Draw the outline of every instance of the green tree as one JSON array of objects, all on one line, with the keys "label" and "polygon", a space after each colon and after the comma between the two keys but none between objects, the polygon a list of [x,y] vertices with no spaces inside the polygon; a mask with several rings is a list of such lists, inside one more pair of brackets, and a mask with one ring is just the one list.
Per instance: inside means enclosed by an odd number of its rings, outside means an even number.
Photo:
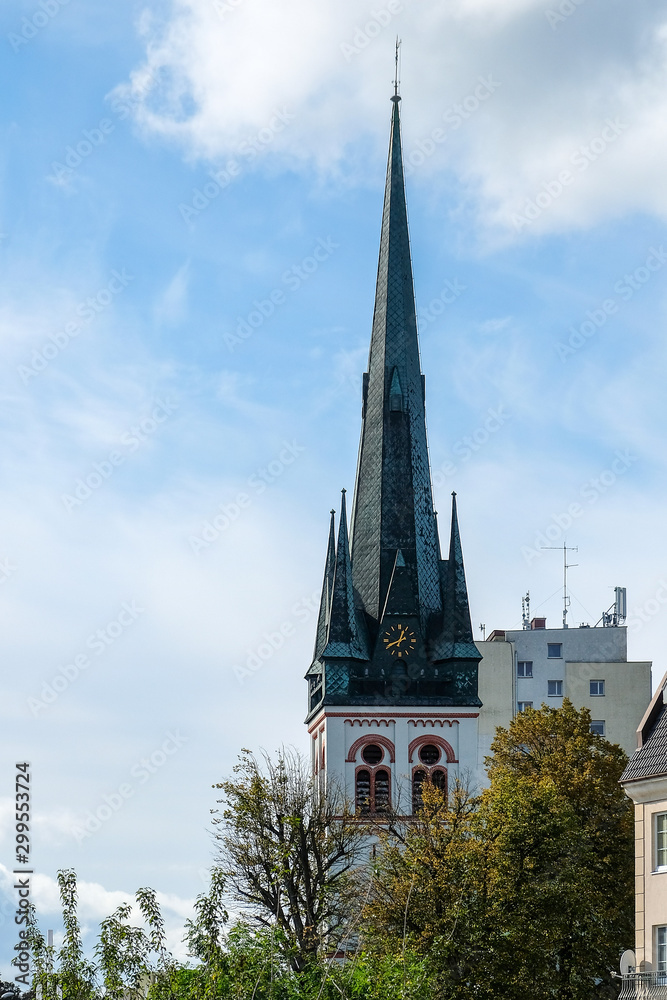
[{"label": "green tree", "polygon": [[33,961],[33,989],[46,1000],[54,1000],[58,995],[64,1000],[93,1000],[97,994],[97,969],[84,955],[77,910],[78,898],[76,876],[73,870],[61,870],[57,877],[64,924],[64,942],[57,956],[53,946],[47,944],[37,924],[34,907],[28,911],[28,943]]},{"label": "green tree", "polygon": [[590,711],[576,709],[566,698],[561,708],[530,709],[516,716],[508,729],[498,729],[489,762],[490,787],[483,793],[479,814],[482,836],[490,848],[490,911],[493,927],[502,928],[511,947],[502,948],[497,932],[493,937],[499,958],[498,967],[536,995],[566,998],[616,997],[617,989],[611,975],[617,966],[619,954],[633,938],[634,896],[633,814],[631,804],[618,783],[628,758],[622,749],[590,731]]},{"label": "green tree", "polygon": [[366,907],[362,945],[371,953],[391,950],[401,961],[412,950],[427,959],[425,970],[437,971],[437,986],[433,986],[433,997],[457,996],[460,983],[468,986],[475,981],[480,960],[488,948],[486,921],[486,855],[484,841],[478,836],[477,801],[463,785],[456,784],[448,799],[435,787],[424,785],[423,804],[417,816],[405,822],[396,817],[386,832],[380,834],[380,848],[371,883],[370,899]]},{"label": "green tree", "polygon": [[425,792],[423,811],[399,838],[385,838],[379,858],[372,901],[368,905],[369,929],[385,934],[396,954],[407,945],[416,947],[438,974],[436,996],[549,1000],[587,1000],[618,995],[611,977],[620,951],[632,937],[633,901],[632,810],[618,782],[626,761],[623,751],[590,731],[590,714],[565,700],[560,709],[527,710],[496,734],[488,764],[490,785],[476,801],[457,788],[448,806],[435,789]]},{"label": "green tree", "polygon": [[276,930],[276,943],[295,972],[303,972],[315,958],[325,940],[330,948],[345,931],[351,910],[357,902],[352,873],[364,854],[367,834],[338,790],[330,784],[324,795],[309,765],[295,751],[283,750],[273,762],[266,754],[261,765],[250,751],[243,751],[234,770],[235,778],[216,785],[223,791],[222,808],[216,815],[219,865],[232,896],[259,925]]}]

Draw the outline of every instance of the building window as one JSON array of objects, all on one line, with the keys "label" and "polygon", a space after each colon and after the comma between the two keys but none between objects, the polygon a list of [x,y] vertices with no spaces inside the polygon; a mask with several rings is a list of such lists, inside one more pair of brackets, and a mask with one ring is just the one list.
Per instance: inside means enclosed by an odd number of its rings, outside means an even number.
[{"label": "building window", "polygon": [[593,720],[590,725],[590,729],[591,733],[604,737],[605,735],[605,720]]},{"label": "building window", "polygon": [[445,771],[439,770],[434,770],[431,775],[431,779],[433,786],[446,795],[447,789],[447,776]]},{"label": "building window", "polygon": [[533,705],[533,701],[523,701],[518,703],[518,712],[520,713],[525,711],[528,709],[532,709]]},{"label": "building window", "polygon": [[363,815],[369,814],[371,810],[371,800],[370,796],[371,788],[371,776],[368,770],[362,769],[357,772],[356,778],[355,797],[355,804],[357,813]]},{"label": "building window", "polygon": [[562,643],[548,643],[548,658],[562,658]]},{"label": "building window", "polygon": [[656,932],[656,970],[659,974],[663,974],[667,973],[667,926],[659,926],[655,928]]},{"label": "building window", "polygon": [[419,757],[421,762],[429,766],[435,765],[439,762],[441,753],[440,748],[433,744],[424,744],[419,750]]},{"label": "building window", "polygon": [[357,815],[384,814],[389,812],[391,803],[390,784],[391,778],[388,769],[370,769],[362,768],[357,770],[355,782],[355,804]]},{"label": "building window", "polygon": [[374,779],[374,812],[378,814],[384,814],[389,811],[390,797],[390,779],[388,771],[383,769],[375,772]]},{"label": "building window", "polygon": [[605,680],[590,680],[590,696],[605,696]]},{"label": "building window", "polygon": [[548,680],[548,697],[562,697],[563,691],[563,680]]},{"label": "building window", "polygon": [[655,816],[655,864],[656,870],[667,870],[667,813],[662,813]]},{"label": "building window", "polygon": [[370,743],[364,746],[361,753],[362,758],[365,763],[371,765],[377,765],[383,760],[383,750],[379,745]]},{"label": "building window", "polygon": [[427,776],[425,771],[421,770],[416,770],[413,775],[412,788],[412,808],[413,814],[418,813],[422,807],[423,803],[422,794],[422,787]]},{"label": "building window", "polygon": [[533,678],[533,661],[518,661],[517,670],[517,676],[521,678]]},{"label": "building window", "polygon": [[413,814],[418,813],[423,805],[423,797],[422,793],[424,784],[429,783],[447,797],[447,773],[445,769],[438,767],[428,770],[419,768],[413,772],[412,785],[412,808]]}]

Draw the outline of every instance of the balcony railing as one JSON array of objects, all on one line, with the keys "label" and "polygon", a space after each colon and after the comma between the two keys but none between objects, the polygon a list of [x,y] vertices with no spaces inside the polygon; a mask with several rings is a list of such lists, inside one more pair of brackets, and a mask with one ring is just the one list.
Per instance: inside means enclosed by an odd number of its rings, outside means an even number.
[{"label": "balcony railing", "polygon": [[667,1000],[667,973],[649,972],[645,973],[637,973],[623,977],[622,989],[619,995],[619,1000]]}]

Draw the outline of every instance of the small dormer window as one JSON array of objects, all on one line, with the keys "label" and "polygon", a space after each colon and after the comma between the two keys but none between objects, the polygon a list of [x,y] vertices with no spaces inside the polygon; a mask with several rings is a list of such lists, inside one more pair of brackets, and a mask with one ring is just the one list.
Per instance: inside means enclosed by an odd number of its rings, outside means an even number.
[{"label": "small dormer window", "polygon": [[403,395],[397,369],[394,369],[390,388],[389,403],[389,408],[391,412],[403,412]]}]

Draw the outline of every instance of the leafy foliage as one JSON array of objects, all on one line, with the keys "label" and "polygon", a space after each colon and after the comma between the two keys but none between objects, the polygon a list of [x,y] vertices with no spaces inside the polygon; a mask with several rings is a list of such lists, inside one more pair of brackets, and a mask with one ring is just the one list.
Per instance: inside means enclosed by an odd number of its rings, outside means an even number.
[{"label": "leafy foliage", "polygon": [[440,974],[438,997],[462,996],[575,1000],[617,996],[611,973],[633,932],[633,871],[632,810],[618,782],[626,761],[623,751],[590,731],[590,714],[565,700],[561,709],[529,710],[517,716],[508,729],[498,729],[489,763],[490,786],[476,801],[458,787],[449,806],[434,788],[425,793],[422,814],[402,836],[385,837],[368,914],[372,928],[392,938],[395,950],[409,940]]},{"label": "leafy foliage", "polygon": [[284,749],[274,762],[265,754],[262,767],[250,751],[243,751],[233,779],[216,786],[223,790],[222,810],[215,820],[220,826],[217,836],[220,849],[219,865],[233,897],[259,925],[279,929],[278,945],[295,972],[303,972],[317,956],[326,938],[329,946],[345,929],[357,890],[352,875],[365,847],[366,832],[335,788],[328,787],[326,796],[322,795],[309,766],[297,753]]},{"label": "leafy foliage", "polygon": [[[178,964],[167,950],[164,920],[154,891],[144,887],[135,894],[142,926],[131,924],[133,907],[126,902],[102,922],[93,962],[84,956],[78,919],[76,876],[70,870],[58,873],[65,935],[59,952],[46,944],[31,909],[28,928],[37,1000],[339,1000],[607,1000],[618,995],[611,974],[619,953],[632,938],[633,896],[632,807],[617,782],[627,760],[622,750],[590,731],[590,715],[565,701],[560,709],[527,710],[496,734],[488,764],[491,785],[476,798],[459,785],[446,798],[430,784],[423,787],[423,806],[416,818],[384,817],[385,825],[373,831],[378,852],[371,865],[358,864],[362,853],[368,860],[369,827],[360,823],[333,790],[326,799],[301,758],[288,752],[261,764],[244,750],[232,780],[222,783],[222,811],[215,816],[220,855],[207,892],[198,896],[184,935],[193,964]],[[227,898],[243,904],[247,915],[228,926]]]}]

